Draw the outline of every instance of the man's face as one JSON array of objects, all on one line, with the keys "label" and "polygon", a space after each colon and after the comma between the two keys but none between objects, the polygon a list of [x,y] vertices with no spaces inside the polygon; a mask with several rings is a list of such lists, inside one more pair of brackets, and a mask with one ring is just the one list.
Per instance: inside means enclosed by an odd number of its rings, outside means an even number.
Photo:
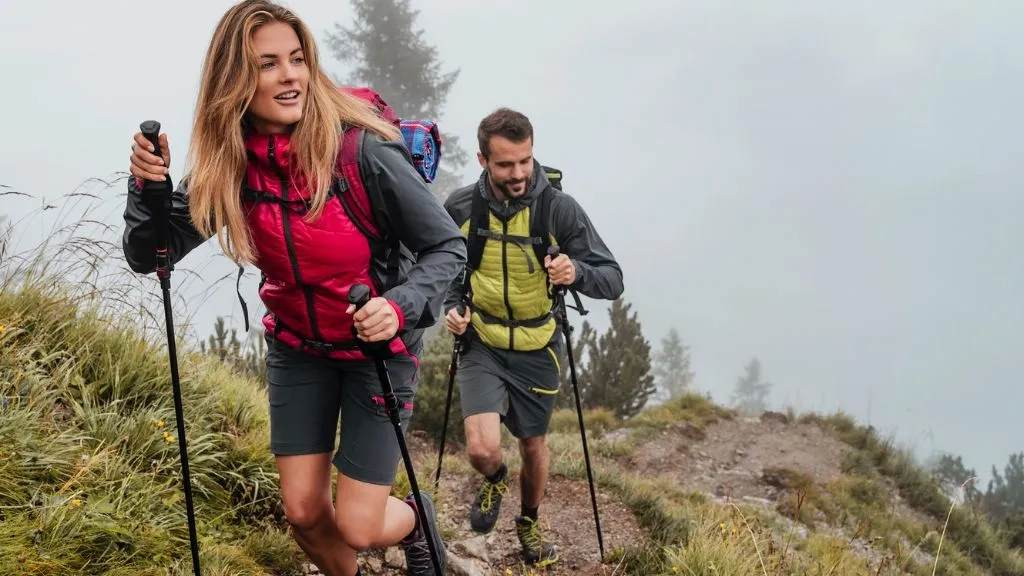
[{"label": "man's face", "polygon": [[514,142],[502,136],[492,136],[489,143],[490,153],[488,159],[478,152],[478,159],[482,168],[488,172],[491,180],[492,188],[499,200],[522,197],[527,193],[533,171],[532,137],[520,142]]}]

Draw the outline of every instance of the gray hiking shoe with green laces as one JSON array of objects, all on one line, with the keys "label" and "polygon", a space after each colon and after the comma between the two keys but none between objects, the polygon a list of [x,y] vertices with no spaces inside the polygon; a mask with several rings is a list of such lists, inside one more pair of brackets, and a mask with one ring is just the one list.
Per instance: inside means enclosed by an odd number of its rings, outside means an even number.
[{"label": "gray hiking shoe with green laces", "polygon": [[506,478],[496,483],[491,483],[485,478],[484,482],[477,494],[470,511],[470,521],[472,529],[479,533],[489,533],[493,528],[498,518],[503,496],[509,489]]},{"label": "gray hiking shoe with green laces", "polygon": [[515,520],[517,535],[523,548],[523,557],[527,564],[542,567],[556,563],[559,558],[557,546],[549,542],[543,535],[537,522],[526,516],[517,516]]}]

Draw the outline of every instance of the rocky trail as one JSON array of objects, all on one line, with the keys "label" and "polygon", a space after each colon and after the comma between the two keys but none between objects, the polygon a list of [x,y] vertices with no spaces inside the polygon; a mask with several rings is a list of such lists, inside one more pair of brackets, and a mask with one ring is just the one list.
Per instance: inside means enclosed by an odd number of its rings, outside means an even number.
[{"label": "rocky trail", "polygon": [[[740,502],[775,511],[792,488],[781,475],[798,472],[822,486],[844,475],[843,464],[853,449],[824,432],[816,424],[791,422],[784,414],[768,413],[758,419],[723,418],[704,425],[681,422],[656,431],[621,428],[593,436],[591,450],[595,466],[614,467],[618,473],[646,479],[669,479],[682,490],[704,495],[719,503]],[[449,574],[460,576],[525,575],[529,574],[615,576],[625,573],[613,558],[601,564],[587,482],[552,473],[540,514],[551,538],[560,548],[560,561],[554,566],[538,569],[523,565],[513,522],[520,509],[518,467],[510,465],[510,489],[504,499],[498,523],[492,533],[483,536],[471,531],[467,514],[481,478],[471,472],[462,454],[448,454],[437,501],[440,519],[449,555]],[[597,495],[606,555],[615,550],[642,546],[648,535],[630,508],[611,489],[597,485]],[[362,574],[389,576],[405,575],[403,553],[395,547],[361,555]],[[433,446],[418,436],[410,441],[416,460],[425,464],[437,456]],[[894,488],[887,487],[896,511],[932,525],[932,521],[902,503]],[[607,456],[595,456],[595,446],[611,446],[625,442],[632,448]],[[866,541],[856,547],[864,557],[877,562],[881,555]],[[432,466],[423,466],[421,486],[432,484]],[[807,529],[798,522],[786,521],[806,538]],[[515,447],[506,445],[506,456],[516,458]],[[846,537],[841,527],[832,533]],[[308,573],[317,574],[315,567],[309,566]],[[553,462],[559,455],[552,449]]]}]

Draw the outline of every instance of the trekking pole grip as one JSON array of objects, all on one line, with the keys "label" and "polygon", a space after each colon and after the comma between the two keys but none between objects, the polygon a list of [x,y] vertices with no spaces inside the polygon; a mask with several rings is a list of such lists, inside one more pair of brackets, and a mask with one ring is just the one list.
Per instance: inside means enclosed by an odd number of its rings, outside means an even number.
[{"label": "trekking pole grip", "polygon": [[[169,267],[167,248],[168,244],[169,226],[170,196],[165,190],[167,185],[142,179],[142,190],[144,201],[152,210],[156,229],[156,272],[162,283],[169,281]],[[155,120],[145,120],[140,125],[140,130],[145,138],[151,143],[154,149],[153,154],[162,158],[162,152],[159,140],[161,124]]]},{"label": "trekking pole grip", "polygon": [[[368,285],[361,283],[356,283],[351,286],[347,298],[349,303],[355,306],[357,312],[365,306],[371,299],[371,290]],[[385,357],[389,345],[389,341],[369,342],[358,340],[360,348],[368,355],[376,359],[381,359]],[[353,323],[352,330],[353,335],[358,339],[358,334]]]},{"label": "trekking pole grip", "polygon": [[[560,246],[556,244],[552,244],[547,250],[547,253],[550,257],[552,261],[560,255]],[[558,286],[553,286],[554,291],[558,294],[562,294],[565,290],[564,286],[556,285]]]},{"label": "trekking pole grip", "polygon": [[146,120],[140,124],[140,130],[144,136],[150,141],[154,148],[153,154],[159,157],[162,157],[162,153],[159,141],[159,132],[162,124],[155,120]]},{"label": "trekking pole grip", "polygon": [[360,283],[356,283],[350,289],[348,295],[348,301],[356,307],[356,311],[358,311],[366,305],[371,298],[371,291],[368,285]]}]

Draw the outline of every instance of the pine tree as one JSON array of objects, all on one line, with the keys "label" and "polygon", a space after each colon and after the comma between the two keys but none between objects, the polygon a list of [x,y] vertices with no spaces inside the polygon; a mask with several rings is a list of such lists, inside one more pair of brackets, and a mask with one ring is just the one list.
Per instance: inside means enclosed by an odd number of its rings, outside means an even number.
[{"label": "pine tree", "polygon": [[1020,548],[1024,547],[1024,451],[1010,456],[1002,475],[993,465],[992,472],[992,479],[984,496],[982,497],[987,514],[994,520],[1013,546]]},{"label": "pine tree", "polygon": [[[340,84],[366,86],[376,91],[402,118],[424,118],[439,122],[449,92],[458,78],[460,69],[443,73],[437,49],[426,42],[423,31],[414,28],[420,11],[411,8],[408,0],[351,0],[355,16],[350,28],[336,23],[333,31],[326,34],[325,44],[338,61],[351,64],[352,68],[345,82],[335,79]],[[440,199],[462,184],[458,171],[468,162],[468,155],[460,146],[458,137],[442,131],[442,157],[436,180],[430,186]]]},{"label": "pine tree", "polygon": [[929,467],[932,476],[947,495],[962,495],[964,503],[974,503],[980,499],[981,494],[974,482],[969,480],[977,477],[975,470],[967,468],[963,462],[962,457],[949,454],[941,454]]},{"label": "pine tree", "polygon": [[746,415],[756,415],[766,410],[766,401],[770,390],[773,384],[762,381],[760,361],[755,356],[745,367],[745,375],[737,380],[733,398],[734,406]]},{"label": "pine tree", "polygon": [[200,352],[205,355],[215,356],[222,362],[238,372],[253,377],[261,386],[265,386],[266,382],[267,370],[265,360],[265,346],[262,330],[257,329],[248,338],[244,346],[238,337],[236,329],[227,330],[225,321],[223,317],[218,316],[215,321],[214,331],[205,342],[200,341]]},{"label": "pine tree", "polygon": [[994,518],[1001,519],[1008,517],[1015,511],[1024,510],[1024,452],[1012,454],[1004,469],[1004,473],[1000,474],[996,467],[992,466],[992,479],[989,483],[985,497],[987,510]]},{"label": "pine tree", "polygon": [[585,409],[601,407],[613,410],[618,418],[629,418],[640,412],[655,392],[654,379],[651,374],[650,345],[642,333],[642,328],[635,312],[631,312],[631,305],[617,298],[609,309],[610,323],[608,330],[597,339],[580,337],[586,347],[587,362],[581,368],[578,375],[582,405]]},{"label": "pine tree", "polygon": [[691,385],[694,375],[690,368],[689,347],[683,344],[677,329],[673,327],[661,342],[661,348],[655,356],[654,373],[656,386],[662,399],[673,399],[684,393]]}]

